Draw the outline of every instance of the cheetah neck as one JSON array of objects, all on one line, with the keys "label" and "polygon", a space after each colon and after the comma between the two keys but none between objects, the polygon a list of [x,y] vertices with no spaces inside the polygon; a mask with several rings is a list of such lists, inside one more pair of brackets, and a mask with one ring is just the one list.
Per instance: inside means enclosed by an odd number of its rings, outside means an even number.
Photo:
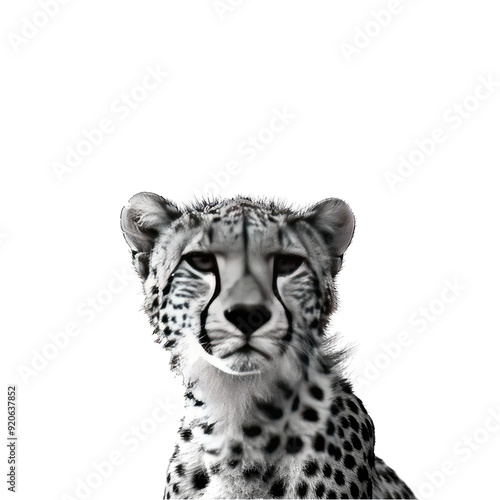
[{"label": "cheetah neck", "polygon": [[312,438],[324,421],[321,414],[329,411],[327,402],[330,398],[330,375],[323,374],[314,366],[304,371],[298,370],[293,371],[286,366],[281,366],[271,373],[246,378],[236,377],[219,372],[212,367],[204,366],[197,377],[188,382],[185,396],[186,406],[183,427],[192,430],[192,445],[204,451],[208,461],[233,456],[235,449],[243,448],[246,460],[261,461],[270,457],[274,459],[288,451],[298,451],[308,435]]}]

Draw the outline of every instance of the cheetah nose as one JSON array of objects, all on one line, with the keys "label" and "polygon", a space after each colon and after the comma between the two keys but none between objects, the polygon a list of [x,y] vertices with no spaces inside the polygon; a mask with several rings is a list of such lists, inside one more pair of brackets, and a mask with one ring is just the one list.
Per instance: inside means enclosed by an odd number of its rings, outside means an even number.
[{"label": "cheetah nose", "polygon": [[264,306],[257,306],[237,305],[224,312],[226,319],[235,325],[239,330],[243,332],[248,341],[252,333],[268,322],[271,317],[271,312]]}]

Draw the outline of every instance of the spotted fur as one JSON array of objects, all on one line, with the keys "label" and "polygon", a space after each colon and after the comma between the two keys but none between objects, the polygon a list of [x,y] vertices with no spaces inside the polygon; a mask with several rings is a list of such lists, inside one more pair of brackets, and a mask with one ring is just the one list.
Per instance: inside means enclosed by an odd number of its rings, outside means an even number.
[{"label": "spotted fur", "polygon": [[328,199],[305,211],[296,211],[277,203],[240,198],[199,204],[181,209],[157,195],[141,193],[133,197],[122,213],[122,228],[133,255],[135,267],[144,281],[145,307],[159,341],[171,352],[171,368],[182,376],[185,387],[185,413],[178,432],[178,441],[168,467],[165,498],[414,498],[413,493],[384,462],[374,456],[374,425],[360,399],[355,396],[340,367],[345,353],[334,350],[326,332],[329,315],[336,309],[335,278],[354,231],[354,216],[342,200]]}]

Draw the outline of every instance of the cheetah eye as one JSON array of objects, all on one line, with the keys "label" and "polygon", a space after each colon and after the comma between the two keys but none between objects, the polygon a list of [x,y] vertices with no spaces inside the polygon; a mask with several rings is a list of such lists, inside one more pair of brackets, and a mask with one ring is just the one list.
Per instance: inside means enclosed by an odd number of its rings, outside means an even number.
[{"label": "cheetah eye", "polygon": [[303,262],[305,258],[295,255],[290,255],[282,254],[280,255],[276,255],[274,259],[274,268],[275,274],[280,275],[287,275],[291,274],[298,269]]},{"label": "cheetah eye", "polygon": [[210,253],[198,252],[192,252],[187,254],[183,257],[193,268],[199,271],[206,272],[214,272],[216,269],[216,259],[214,255]]}]

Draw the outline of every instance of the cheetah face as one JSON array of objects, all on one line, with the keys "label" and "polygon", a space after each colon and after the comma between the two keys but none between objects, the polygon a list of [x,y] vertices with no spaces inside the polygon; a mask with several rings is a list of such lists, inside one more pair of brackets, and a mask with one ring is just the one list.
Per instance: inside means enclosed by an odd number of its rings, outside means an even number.
[{"label": "cheetah face", "polygon": [[132,198],[122,213],[122,230],[131,248],[136,268],[143,279],[146,296],[146,309],[158,334],[178,357],[188,358],[192,361],[202,358],[222,371],[234,375],[249,375],[275,369],[277,364],[286,360],[302,366],[321,340],[328,315],[334,308],[333,279],[340,266],[342,256],[350,241],[354,230],[354,219],[348,206],[340,200],[328,199],[305,212],[298,212],[270,203],[255,202],[244,198],[232,199],[182,210],[157,195],[142,192]]}]

